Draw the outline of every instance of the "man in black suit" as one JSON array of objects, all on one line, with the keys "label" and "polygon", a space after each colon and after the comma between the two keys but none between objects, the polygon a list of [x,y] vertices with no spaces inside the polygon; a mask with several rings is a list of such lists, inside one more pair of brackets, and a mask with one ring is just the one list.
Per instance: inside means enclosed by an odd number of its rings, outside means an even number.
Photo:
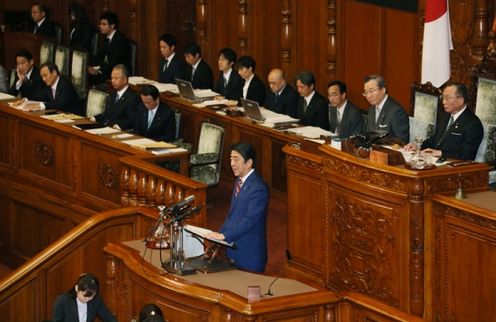
[{"label": "man in black suit", "polygon": [[184,61],[175,53],[176,43],[177,43],[175,37],[171,34],[163,34],[159,39],[159,45],[162,58],[160,62],[160,66],[158,80],[161,83],[175,83],[175,78],[184,79],[186,67]]},{"label": "man in black suit", "polygon": [[55,26],[49,21],[47,8],[45,6],[35,2],[31,9],[31,17],[34,23],[32,31],[35,34],[56,38],[56,33]]},{"label": "man in black suit", "polygon": [[8,91],[8,93],[15,96],[28,98],[29,100],[38,101],[42,100],[43,96],[43,91],[45,86],[40,76],[39,70],[34,64],[34,60],[31,53],[27,49],[22,49],[16,53],[16,77],[12,86]]},{"label": "man in black suit", "polygon": [[183,51],[185,59],[188,64],[185,75],[185,80],[191,81],[193,88],[198,89],[213,89],[213,73],[211,68],[206,61],[201,58],[201,49],[199,45],[195,42],[185,47]]},{"label": "man in black suit", "polygon": [[403,107],[391,97],[388,96],[385,80],[381,75],[369,75],[364,78],[364,90],[363,95],[367,100],[371,106],[368,110],[366,122],[366,132],[375,131],[388,133],[400,139],[405,143],[409,143],[409,120],[408,115]]},{"label": "man in black suit", "polygon": [[136,117],[134,129],[135,133],[157,141],[163,141],[170,142],[174,140],[175,130],[175,116],[173,111],[164,103],[160,101],[159,92],[155,86],[151,85],[146,85],[142,88],[141,95],[142,103],[138,105],[138,111]]},{"label": "man in black suit", "polygon": [[295,118],[298,116],[298,102],[299,96],[296,90],[286,82],[284,72],[280,69],[275,68],[268,75],[268,80],[270,91],[268,91],[264,106],[269,109],[277,113],[285,114]]},{"label": "man in black suit", "polygon": [[301,96],[298,105],[298,117],[303,125],[320,127],[325,130],[329,129],[328,105],[326,100],[322,95],[315,91],[315,78],[313,74],[304,70],[296,76],[296,82],[297,90]]},{"label": "man in black suit", "polygon": [[244,84],[242,90],[242,98],[243,98],[258,102],[259,105],[263,105],[265,101],[266,93],[266,88],[264,84],[260,79],[255,73],[256,63],[254,59],[250,56],[243,56],[238,59],[237,64],[238,73],[244,81]]},{"label": "man in black suit", "polygon": [[[436,125],[436,133],[424,141],[421,148],[432,151],[432,155],[435,157],[449,158],[465,160],[474,160],[483,137],[483,127],[479,118],[471,111],[467,107],[468,91],[464,84],[456,82],[450,82],[444,87],[442,98],[444,109],[444,113],[441,114]],[[405,146],[405,151],[415,151],[417,147],[413,144],[409,144]]]},{"label": "man in black suit", "polygon": [[363,118],[361,110],[356,106],[347,100],[347,88],[346,84],[338,80],[336,80],[329,83],[328,88],[328,98],[330,103],[329,116],[329,127],[330,131],[335,133],[342,139],[347,138],[354,135],[361,134],[363,130]]},{"label": "man in black suit", "polygon": [[58,67],[53,63],[49,62],[41,65],[40,70],[40,74],[42,79],[45,83],[47,85],[44,90],[44,97],[42,105],[42,109],[49,108],[54,108],[69,113],[80,115],[84,115],[82,104],[76,91],[72,84],[68,81],[61,77],[60,78]]},{"label": "man in black suit", "polygon": [[99,84],[103,83],[110,78],[113,67],[119,64],[124,64],[131,74],[132,73],[131,64],[131,53],[129,41],[118,29],[119,22],[118,17],[115,13],[107,11],[102,14],[99,19],[99,25],[100,31],[105,37],[103,44],[99,49],[97,55],[92,63],[92,66],[88,67],[88,72],[90,75],[90,84]]},{"label": "man in black suit", "polygon": [[120,64],[114,67],[111,76],[111,83],[116,92],[112,93],[107,101],[106,107],[104,112],[95,116],[92,120],[110,126],[123,130],[132,129],[134,125],[137,108],[140,102],[139,96],[129,87],[128,80],[128,73],[127,69],[124,65]]},{"label": "man in black suit", "polygon": [[244,82],[239,75],[234,69],[234,65],[237,59],[237,54],[233,49],[229,48],[224,48],[220,50],[218,60],[218,65],[220,72],[220,74],[214,88],[214,91],[220,94],[224,98],[232,100],[238,100],[242,95],[242,90]]}]

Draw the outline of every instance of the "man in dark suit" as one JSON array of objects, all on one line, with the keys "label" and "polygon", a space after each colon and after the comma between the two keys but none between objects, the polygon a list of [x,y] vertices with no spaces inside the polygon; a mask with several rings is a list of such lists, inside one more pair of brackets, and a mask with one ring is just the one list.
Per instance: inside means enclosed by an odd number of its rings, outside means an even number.
[{"label": "man in dark suit", "polygon": [[198,89],[213,89],[213,73],[211,68],[206,61],[201,58],[201,49],[199,45],[195,42],[185,47],[183,51],[185,59],[188,64],[185,75],[185,80],[191,81],[193,88]]},{"label": "man in dark suit", "polygon": [[44,91],[44,97],[41,109],[48,108],[58,109],[65,112],[80,115],[84,115],[84,111],[78,95],[72,83],[61,77],[60,78],[58,67],[53,63],[50,62],[40,65],[40,74],[42,79],[46,85]]},{"label": "man in dark suit", "polygon": [[218,65],[220,72],[220,74],[214,88],[214,91],[220,94],[224,98],[232,100],[238,100],[242,95],[242,90],[244,82],[239,75],[234,69],[234,65],[237,59],[237,54],[233,49],[229,48],[224,48],[220,50],[218,60]]},{"label": "man in dark suit", "polygon": [[137,107],[140,103],[140,97],[129,87],[128,80],[128,73],[127,68],[123,65],[119,64],[114,67],[111,76],[112,87],[117,91],[112,93],[107,101],[106,107],[104,112],[95,116],[93,120],[106,125],[107,126],[112,126],[123,130],[132,129],[134,126]]},{"label": "man in dark suit", "polygon": [[231,146],[230,159],[232,169],[236,179],[231,199],[231,205],[226,219],[219,232],[211,232],[208,237],[235,243],[235,248],[227,248],[227,256],[233,261],[237,268],[249,271],[258,272],[264,272],[267,258],[266,221],[269,194],[267,186],[263,179],[254,169],[256,158],[256,152],[250,144],[241,142]]},{"label": "man in dark suit", "polygon": [[388,96],[385,80],[381,75],[369,75],[364,78],[364,90],[363,95],[367,100],[371,106],[368,110],[366,122],[366,131],[376,131],[388,133],[400,139],[405,143],[409,143],[409,120],[408,115],[402,106],[392,98]]},{"label": "man in dark suit", "polygon": [[298,117],[303,125],[320,127],[325,130],[329,129],[328,105],[326,100],[322,95],[315,91],[315,78],[313,74],[304,70],[296,76],[296,82],[297,90],[301,96],[298,105]]},{"label": "man in dark suit", "polygon": [[43,5],[37,3],[31,6],[31,17],[34,23],[32,31],[35,34],[56,38],[56,33],[55,26],[49,21],[47,8]]},{"label": "man in dark suit", "polygon": [[299,96],[296,90],[286,82],[284,72],[280,69],[275,68],[268,75],[268,80],[270,91],[268,91],[264,106],[269,109],[277,113],[288,115],[295,118],[298,116],[298,104]]},{"label": "man in dark suit", "polygon": [[41,78],[38,68],[34,64],[34,60],[31,53],[25,49],[22,49],[16,53],[16,76],[13,85],[8,91],[8,93],[15,96],[28,98],[29,100],[38,101],[42,100],[43,96],[43,91],[45,86]]},{"label": "man in dark suit", "polygon": [[[467,108],[468,91],[464,84],[456,82],[450,82],[444,87],[442,98],[444,109],[444,113],[441,114],[436,125],[436,133],[423,142],[421,148],[432,151],[432,155],[435,157],[449,158],[465,160],[474,160],[483,137],[483,127],[479,118]],[[415,151],[417,147],[413,144],[409,144],[405,146],[405,151]]]},{"label": "man in dark suit", "polygon": [[142,88],[141,95],[142,103],[138,107],[134,128],[135,133],[157,141],[163,141],[170,142],[174,140],[175,130],[175,116],[173,111],[164,103],[160,101],[159,92],[155,86],[151,85],[146,85]]},{"label": "man in dark suit", "polygon": [[115,13],[107,11],[102,14],[99,19],[99,25],[100,31],[105,37],[103,44],[99,49],[97,55],[92,63],[92,66],[88,67],[88,72],[90,75],[90,84],[98,84],[103,83],[110,78],[113,67],[119,64],[124,64],[131,74],[132,73],[131,64],[131,53],[129,40],[118,29],[119,22],[118,17]]},{"label": "man in dark suit", "polygon": [[361,110],[349,101],[347,99],[347,88],[346,84],[338,80],[336,80],[329,83],[328,88],[328,98],[330,103],[329,116],[329,127],[330,131],[336,133],[341,138],[347,138],[354,135],[361,134],[363,130],[363,118]]},{"label": "man in dark suit", "polygon": [[175,83],[175,78],[184,79],[186,67],[184,61],[175,53],[176,43],[177,43],[175,37],[171,34],[163,34],[159,39],[159,44],[160,50],[162,57],[160,64],[158,80],[161,83]]},{"label": "man in dark suit", "polygon": [[256,63],[254,59],[250,56],[243,56],[238,59],[237,64],[238,73],[244,81],[242,92],[242,98],[243,98],[258,102],[259,105],[263,105],[265,101],[266,93],[266,88],[264,84],[260,79],[255,73]]}]

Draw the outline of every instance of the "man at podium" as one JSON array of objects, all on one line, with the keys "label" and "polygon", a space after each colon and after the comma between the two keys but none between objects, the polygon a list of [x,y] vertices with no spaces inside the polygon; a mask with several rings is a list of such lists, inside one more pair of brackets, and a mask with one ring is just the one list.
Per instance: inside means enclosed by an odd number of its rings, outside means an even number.
[{"label": "man at podium", "polygon": [[256,159],[256,154],[251,144],[241,142],[231,146],[230,161],[231,167],[236,179],[232,195],[230,209],[227,217],[219,232],[212,232],[207,237],[233,242],[235,246],[234,248],[227,248],[227,255],[229,259],[233,260],[236,267],[244,270],[256,272],[264,272],[267,259],[266,224],[267,209],[269,198],[268,188],[262,177],[255,171],[254,167]]}]

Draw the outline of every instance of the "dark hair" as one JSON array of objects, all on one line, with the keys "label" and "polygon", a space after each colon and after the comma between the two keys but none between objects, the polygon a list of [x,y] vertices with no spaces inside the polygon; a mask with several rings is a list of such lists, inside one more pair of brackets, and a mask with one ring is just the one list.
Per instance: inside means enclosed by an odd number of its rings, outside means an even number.
[{"label": "dark hair", "polygon": [[55,63],[51,62],[44,62],[40,67],[40,72],[42,68],[47,67],[50,73],[53,73],[53,71],[56,71],[59,76],[60,73],[58,67]]},{"label": "dark hair", "polygon": [[255,72],[256,64],[256,62],[253,57],[249,56],[243,56],[239,58],[236,64],[237,68],[246,67],[244,68],[249,68],[251,67],[253,72]]},{"label": "dark hair", "polygon": [[125,65],[121,64],[118,64],[113,67],[113,70],[118,69],[116,70],[120,70],[124,77],[129,77],[129,73],[128,69]]},{"label": "dark hair", "polygon": [[347,93],[347,87],[345,83],[341,81],[337,80],[336,80],[329,82],[328,88],[330,88],[332,86],[338,86],[340,94]]},{"label": "dark hair", "polygon": [[189,44],[183,49],[183,53],[186,54],[190,54],[194,56],[196,56],[198,53],[201,58],[201,48],[198,43],[194,42]]},{"label": "dark hair", "polygon": [[[157,305],[150,303],[145,305],[144,305],[139,314],[139,321],[142,322],[147,321],[151,321],[153,320],[148,318],[157,317],[163,318],[163,314],[161,310]],[[156,320],[159,321],[161,321],[160,320]]]},{"label": "dark hair", "polygon": [[85,297],[90,297],[98,294],[99,287],[99,283],[98,280],[93,274],[89,273],[84,273],[82,274],[81,274],[76,284],[78,291],[86,292],[84,294]]},{"label": "dark hair", "polygon": [[23,57],[30,61],[31,59],[32,61],[33,57],[31,53],[26,49],[24,48],[15,53],[15,58],[19,57]]},{"label": "dark hair", "polygon": [[31,6],[34,7],[32,6],[37,6],[39,8],[40,12],[44,12],[45,13],[45,17],[48,17],[49,11],[47,7],[48,6],[43,5],[39,3],[35,3]]},{"label": "dark hair", "polygon": [[377,74],[373,74],[365,76],[363,80],[364,84],[372,80],[374,80],[376,81],[378,86],[380,89],[385,88],[387,87],[385,80],[381,75]]},{"label": "dark hair", "polygon": [[141,95],[144,96],[151,96],[156,100],[159,96],[159,90],[153,85],[147,84],[149,85],[144,85],[141,90]]},{"label": "dark hair", "polygon": [[100,22],[102,20],[106,20],[110,26],[111,25],[113,24],[115,29],[118,29],[119,24],[119,20],[118,15],[110,11],[105,11],[107,12],[102,13],[99,18]]},{"label": "dark hair", "polygon": [[171,34],[167,33],[160,36],[159,41],[162,41],[166,43],[169,47],[176,46],[177,42],[176,38]]},{"label": "dark hair", "polygon": [[456,89],[456,95],[463,97],[465,104],[468,100],[468,90],[466,86],[463,83],[454,81],[448,81],[444,87],[445,88],[452,86],[454,86]]},{"label": "dark hair", "polygon": [[223,56],[231,63],[236,63],[237,59],[237,55],[235,51],[233,49],[229,48],[224,48],[219,51],[219,58],[221,55]]},{"label": "dark hair", "polygon": [[312,72],[306,71],[302,71],[296,75],[295,80],[300,80],[300,82],[307,86],[314,85],[315,87],[315,77]]},{"label": "dark hair", "polygon": [[76,25],[77,24],[88,23],[89,21],[84,8],[79,4],[77,3],[71,3],[69,6],[69,15],[70,15],[74,16]]},{"label": "dark hair", "polygon": [[246,162],[250,159],[252,159],[253,164],[253,168],[255,167],[256,157],[256,152],[251,144],[244,142],[239,142],[234,144],[230,146],[230,151],[235,151],[239,153],[243,158]]}]

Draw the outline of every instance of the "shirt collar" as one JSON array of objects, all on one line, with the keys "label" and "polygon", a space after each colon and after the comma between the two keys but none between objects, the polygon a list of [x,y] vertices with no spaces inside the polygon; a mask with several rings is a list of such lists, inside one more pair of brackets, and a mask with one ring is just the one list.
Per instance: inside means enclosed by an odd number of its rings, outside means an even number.
[{"label": "shirt collar", "polygon": [[342,112],[343,113],[345,109],[347,104],[347,100],[345,100],[343,104],[339,107],[337,107],[337,109],[341,114],[342,116]]},{"label": "shirt collar", "polygon": [[382,109],[388,97],[388,95],[386,94],[382,101],[375,107],[378,108],[379,110],[383,110]]},{"label": "shirt collar", "polygon": [[52,86],[50,87],[54,90],[56,90],[58,83],[60,79],[60,76],[58,76],[56,80]]},{"label": "shirt collar", "polygon": [[310,103],[310,102],[315,94],[315,90],[313,90],[312,93],[311,93],[307,96],[303,98],[306,100],[308,106]]},{"label": "shirt collar", "polygon": [[110,41],[111,41],[115,34],[117,30],[114,30],[112,33],[107,36],[107,37],[109,40]]},{"label": "shirt collar", "polygon": [[122,97],[122,96],[127,89],[128,89],[129,85],[126,86],[122,89],[118,91],[117,90],[117,95],[119,98]]},{"label": "shirt collar", "polygon": [[467,107],[465,104],[464,107],[460,110],[457,112],[452,114],[453,118],[453,122],[454,121],[464,112]]},{"label": "shirt collar", "polygon": [[254,171],[254,169],[252,169],[244,176],[239,178],[243,184],[245,183],[248,178]]},{"label": "shirt collar", "polygon": [[201,57],[196,63],[196,65],[195,63],[192,67],[196,70],[198,66],[201,61]]},{"label": "shirt collar", "polygon": [[228,80],[232,72],[232,68],[231,67],[228,71],[223,73],[223,77],[227,80]]},{"label": "shirt collar", "polygon": [[42,20],[37,23],[37,25],[39,28],[46,19],[46,17],[42,19]]}]

